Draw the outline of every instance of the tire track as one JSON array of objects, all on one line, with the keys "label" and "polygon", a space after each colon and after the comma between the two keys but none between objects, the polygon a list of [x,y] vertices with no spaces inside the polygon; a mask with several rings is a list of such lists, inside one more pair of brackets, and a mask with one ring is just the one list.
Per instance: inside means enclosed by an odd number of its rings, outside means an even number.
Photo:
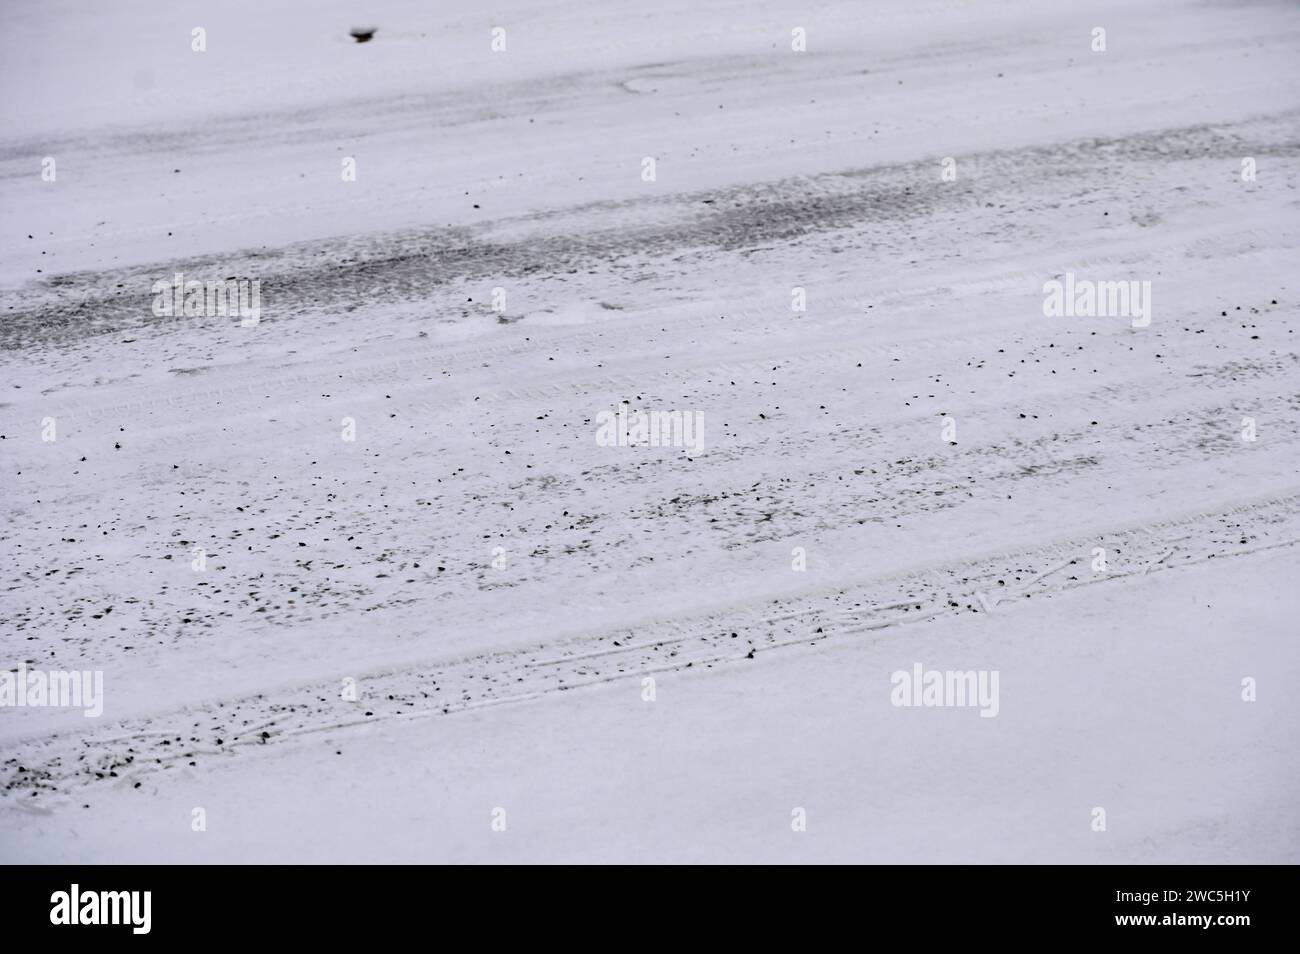
[{"label": "tire track", "polygon": [[[56,733],[7,745],[0,763],[8,800],[84,798],[81,789],[104,783],[135,787],[162,781],[168,771],[238,754],[251,746],[291,744],[297,738],[384,721],[450,715],[487,706],[518,703],[622,680],[639,685],[644,676],[743,664],[758,653],[840,639],[868,637],[903,626],[967,614],[1011,612],[1024,601],[1084,587],[1145,578],[1152,574],[1296,545],[1300,540],[1300,492],[1152,524],[1115,528],[1111,532],[932,567],[803,596],[751,601],[730,610],[662,622],[639,629],[622,628],[587,634],[521,649],[428,664],[411,664],[358,677],[358,701],[343,701],[339,684],[322,683],[203,705],[72,733]],[[1093,570],[1093,547],[1104,546],[1110,560],[1104,573]]]},{"label": "tire track", "polygon": [[[1172,161],[1243,156],[1291,158],[1300,146],[1300,114],[1290,112],[1229,125],[1196,125],[1113,139],[1091,137],[1054,145],[990,151],[971,158],[980,175],[953,188],[935,188],[928,165],[904,163],[736,186],[717,191],[604,202],[482,226],[412,230],[289,246],[271,251],[252,250],[136,268],[65,274],[0,293],[0,351],[69,344],[125,329],[165,336],[185,328],[155,322],[148,291],[156,280],[180,272],[194,277],[257,276],[262,281],[265,321],[282,322],[345,311],[373,303],[438,303],[449,286],[458,282],[524,280],[535,275],[562,275],[631,260],[653,260],[680,254],[681,249],[738,252],[848,230],[865,230],[866,249],[897,243],[903,236],[868,228],[883,222],[899,224],[948,210],[978,219],[988,205],[990,222],[999,218],[998,203],[1028,212],[1044,203],[1043,188],[1075,193],[1079,182],[1114,180],[1111,172],[1122,167],[1135,194],[1142,194],[1139,170],[1145,163],[1156,176]],[[498,228],[516,234],[521,226],[531,233],[508,240],[496,237]]]}]

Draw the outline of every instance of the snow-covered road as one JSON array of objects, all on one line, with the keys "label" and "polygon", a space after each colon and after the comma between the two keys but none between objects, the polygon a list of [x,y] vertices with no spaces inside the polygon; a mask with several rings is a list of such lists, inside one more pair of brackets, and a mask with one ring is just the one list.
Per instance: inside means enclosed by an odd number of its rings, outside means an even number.
[{"label": "snow-covered road", "polygon": [[[407,0],[366,4],[374,41],[354,44],[355,9],[336,0],[284,9],[236,1],[82,9],[80,4],[17,2],[0,11],[4,133],[0,143],[0,640],[7,668],[104,672],[104,717],[51,707],[0,708],[0,858],[7,860],[382,860],[1294,861],[1300,858],[1296,595],[1300,525],[1300,347],[1296,346],[1300,149],[1300,8],[1288,3],[933,3],[504,3],[488,15],[436,13]],[[891,705],[892,676],[923,667],[1000,674],[999,712]],[[261,318],[156,316],[153,289],[176,276],[259,281]],[[597,422],[617,410],[699,415],[703,448],[604,446]],[[1048,315],[1044,284],[1149,282],[1148,314]]]}]

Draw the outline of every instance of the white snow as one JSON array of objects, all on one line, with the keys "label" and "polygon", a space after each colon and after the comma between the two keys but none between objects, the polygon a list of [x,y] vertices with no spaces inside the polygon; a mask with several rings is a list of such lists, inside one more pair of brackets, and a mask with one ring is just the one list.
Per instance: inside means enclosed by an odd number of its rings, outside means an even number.
[{"label": "white snow", "polygon": [[[409,2],[78,4],[6,3],[0,33],[0,223],[0,640],[7,667],[104,671],[105,717],[51,708],[0,708],[0,859],[7,861],[432,861],[1293,862],[1298,859],[1295,544],[1300,523],[1296,319],[1299,9],[1290,3],[948,2],[830,4],[502,2],[489,13]],[[148,290],[179,271],[194,279],[259,278],[263,320],[154,318]],[[914,666],[999,672],[1000,714],[891,706],[890,674]],[[1151,281],[1153,321],[1044,316],[1042,285],[1068,271],[1094,281]],[[625,401],[636,410],[703,411],[706,451],[597,446],[595,417]],[[808,52],[790,50],[792,28],[807,29]],[[507,51],[490,50],[492,27],[507,29]],[[367,45],[346,33],[377,24]]]}]

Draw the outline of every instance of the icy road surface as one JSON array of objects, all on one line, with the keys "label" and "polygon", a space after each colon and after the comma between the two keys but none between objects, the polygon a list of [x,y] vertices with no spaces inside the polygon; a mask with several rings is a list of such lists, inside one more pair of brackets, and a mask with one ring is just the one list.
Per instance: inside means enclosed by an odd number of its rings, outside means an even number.
[{"label": "icy road surface", "polygon": [[[1300,526],[1300,190],[1300,7],[1288,2],[771,3],[502,2],[488,14],[440,12],[413,0],[356,3],[84,4],[12,0],[0,12],[0,475],[0,669],[103,672],[103,716],[53,707],[0,707],[0,861],[694,861],[1293,862],[1298,861]],[[173,277],[259,280],[261,317],[156,317],[152,287]],[[973,708],[893,705],[892,674],[924,669],[999,674],[996,717]],[[1077,279],[1149,282],[1150,324],[1115,315],[1045,315],[1044,284]],[[703,448],[600,446],[597,421],[621,407],[700,414]],[[346,34],[360,24],[380,28],[363,46]]]}]

